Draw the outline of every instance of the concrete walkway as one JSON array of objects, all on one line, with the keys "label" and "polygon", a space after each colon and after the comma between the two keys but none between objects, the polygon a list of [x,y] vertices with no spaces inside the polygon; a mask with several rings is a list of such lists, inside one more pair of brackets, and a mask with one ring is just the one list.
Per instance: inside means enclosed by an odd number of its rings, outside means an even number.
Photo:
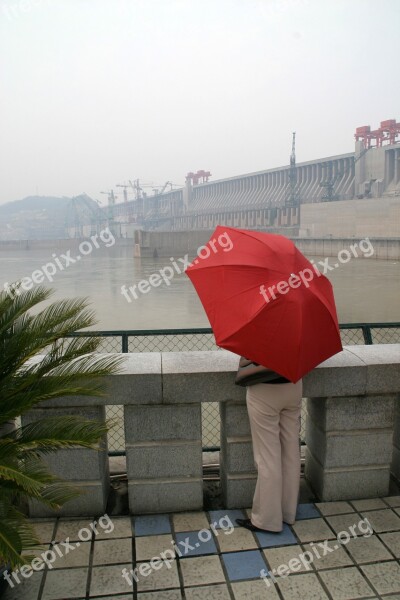
[{"label": "concrete walkway", "polygon": [[44,547],[36,555],[48,551],[44,556],[47,565],[39,558],[34,564],[35,572],[27,571],[28,579],[18,573],[10,579],[14,587],[8,586],[3,600],[55,600],[101,598],[152,600],[315,600],[321,599],[346,600],[373,598],[400,599],[400,495],[387,498],[344,502],[299,504],[297,523],[278,534],[255,534],[236,526],[235,519],[246,515],[246,511],[227,510],[132,517],[104,517],[95,524],[90,518],[76,520],[58,519],[33,521]]}]

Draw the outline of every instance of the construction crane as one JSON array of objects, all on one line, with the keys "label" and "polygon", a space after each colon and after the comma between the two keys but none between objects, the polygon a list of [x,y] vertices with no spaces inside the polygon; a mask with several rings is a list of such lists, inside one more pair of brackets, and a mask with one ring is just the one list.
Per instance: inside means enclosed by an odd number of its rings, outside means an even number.
[{"label": "construction crane", "polygon": [[170,191],[173,191],[173,188],[176,187],[184,187],[178,184],[173,184],[172,182],[168,181],[167,181],[161,189],[160,191],[159,186],[154,187],[153,190],[155,194],[155,195],[159,195],[163,194],[168,186],[170,186]]},{"label": "construction crane", "polygon": [[110,224],[113,224],[114,220],[114,207],[116,202],[117,196],[114,195],[114,191],[111,189],[110,191],[106,192],[103,191],[99,193],[106,194],[108,198],[108,218],[110,222]]},{"label": "construction crane", "polygon": [[139,179],[135,179],[137,180],[129,180],[130,187],[132,188],[135,194],[135,199],[138,200],[142,198],[142,197],[147,195],[143,188],[152,188],[154,185],[154,183],[140,183]]},{"label": "construction crane", "polygon": [[295,140],[296,132],[292,132],[292,151],[290,157],[290,165],[288,177],[288,189],[287,196],[285,200],[285,206],[297,206],[299,203],[299,198],[297,182],[297,170],[296,165],[295,144]]},{"label": "construction crane", "polygon": [[332,172],[332,168],[333,164],[332,161],[328,161],[325,168],[326,168],[328,172],[328,176],[324,181],[320,182],[320,187],[325,188],[325,192],[321,198],[321,201],[327,202],[339,200],[339,195],[335,193],[335,186],[338,180],[348,173],[348,172],[365,154],[372,146],[368,146],[363,149],[357,157],[355,157],[354,162],[349,165],[346,169],[338,171],[333,177]]},{"label": "construction crane", "polygon": [[116,184],[116,187],[120,187],[124,189],[123,190],[124,203],[127,203],[128,201],[128,196],[127,189],[131,187],[130,185],[124,184]]}]

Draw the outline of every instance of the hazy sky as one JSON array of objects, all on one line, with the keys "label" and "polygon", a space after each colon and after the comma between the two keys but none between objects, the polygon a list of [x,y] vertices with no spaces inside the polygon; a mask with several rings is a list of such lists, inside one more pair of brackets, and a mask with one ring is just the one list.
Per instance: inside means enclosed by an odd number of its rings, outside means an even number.
[{"label": "hazy sky", "polygon": [[382,119],[400,118],[399,37],[400,0],[0,0],[0,182],[0,204],[34,194],[71,196],[84,192],[105,202],[100,192],[133,178],[161,185],[168,180],[181,185],[188,171],[209,170],[216,179],[288,164],[293,130],[297,132],[297,162],[354,151],[354,127],[369,124],[376,129]]}]

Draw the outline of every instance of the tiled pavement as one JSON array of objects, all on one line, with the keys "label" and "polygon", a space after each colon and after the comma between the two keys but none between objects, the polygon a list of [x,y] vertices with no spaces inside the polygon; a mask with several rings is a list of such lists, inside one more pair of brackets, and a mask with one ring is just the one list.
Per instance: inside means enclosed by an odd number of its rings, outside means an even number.
[{"label": "tiled pavement", "polygon": [[[228,526],[238,517],[243,517],[246,511],[229,510],[132,517],[112,517],[114,530],[97,525],[98,534],[89,530],[90,519],[70,520],[34,521],[45,549],[53,549],[48,559],[55,557],[51,567],[38,571],[6,591],[4,600],[54,600],[103,598],[150,600],[346,600],[370,598],[388,598],[400,600],[400,495],[382,499],[310,504],[300,504],[295,526],[286,526],[280,534],[254,534],[241,528]],[[259,574],[264,570],[272,572],[264,581]],[[151,560],[163,553],[167,561]],[[133,586],[121,574],[125,567],[128,579],[133,580]],[[368,525],[365,518],[373,528],[373,534],[368,535]],[[129,574],[136,564],[136,578]],[[60,544],[69,537],[70,546]]]}]

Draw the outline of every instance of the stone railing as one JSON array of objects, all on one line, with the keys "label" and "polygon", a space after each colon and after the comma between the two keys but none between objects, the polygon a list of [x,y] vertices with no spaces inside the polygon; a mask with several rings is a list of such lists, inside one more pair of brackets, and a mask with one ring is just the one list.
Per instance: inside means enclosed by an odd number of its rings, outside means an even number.
[{"label": "stone railing", "polygon": [[[124,372],[109,377],[109,396],[105,398],[77,397],[46,402],[23,418],[24,423],[46,416],[78,413],[89,418],[105,419],[105,404],[124,405],[127,469],[130,511],[135,514],[201,509],[203,502],[201,414],[201,402],[220,402],[221,426],[221,482],[226,508],[250,507],[256,479],[244,389],[233,384],[239,358],[226,351],[212,352],[149,353],[125,355]],[[304,378],[303,394],[307,399],[307,445],[305,475],[316,495],[323,501],[375,497],[388,495],[390,471],[400,480],[400,345],[352,346],[320,365]],[[60,451],[46,459],[55,474],[72,482],[85,493],[65,505],[60,514],[72,516],[101,514],[105,511],[109,487],[107,446],[105,439],[99,450],[77,449]],[[31,516],[45,516],[53,514],[39,504],[31,505]]]}]

